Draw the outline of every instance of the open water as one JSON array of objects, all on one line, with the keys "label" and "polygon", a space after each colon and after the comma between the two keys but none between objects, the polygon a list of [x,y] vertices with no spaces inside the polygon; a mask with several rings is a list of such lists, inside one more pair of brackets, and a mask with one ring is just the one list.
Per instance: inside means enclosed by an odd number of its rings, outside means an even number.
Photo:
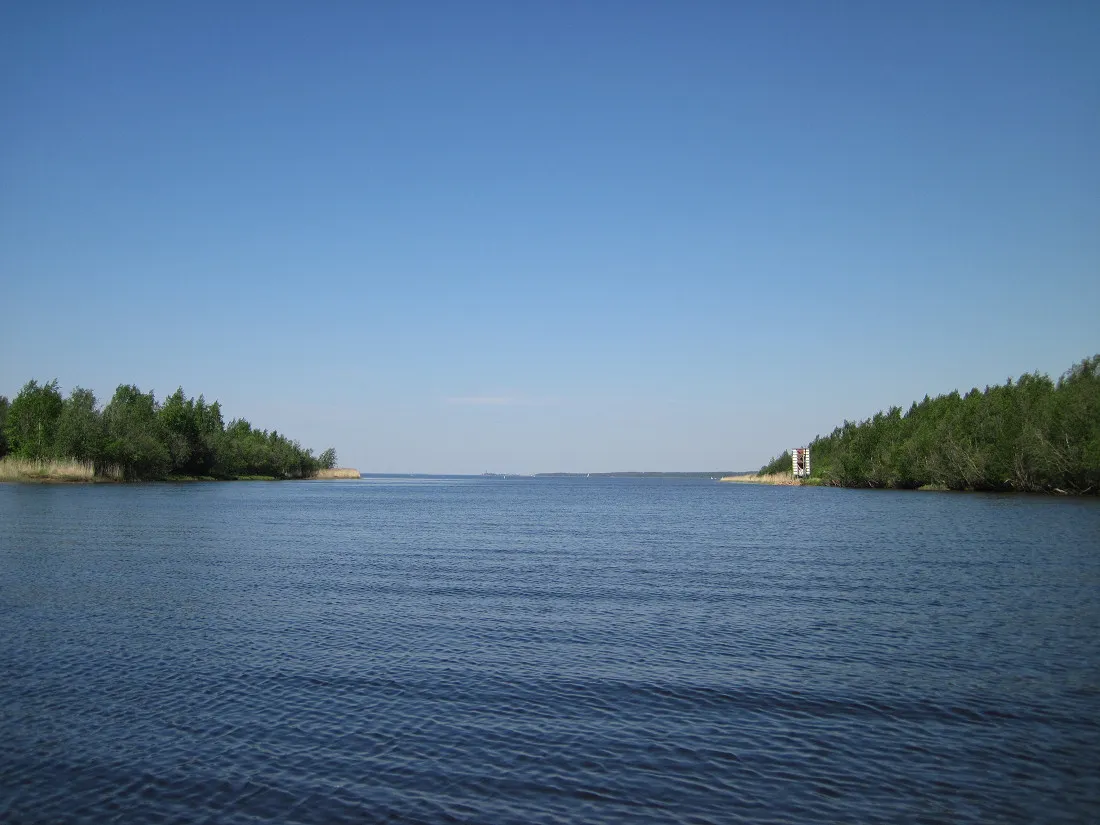
[{"label": "open water", "polygon": [[1038,497],[775,488],[661,479],[390,480],[73,487],[0,485],[0,820],[13,823],[652,822],[1095,822],[1100,820],[1100,502]]}]

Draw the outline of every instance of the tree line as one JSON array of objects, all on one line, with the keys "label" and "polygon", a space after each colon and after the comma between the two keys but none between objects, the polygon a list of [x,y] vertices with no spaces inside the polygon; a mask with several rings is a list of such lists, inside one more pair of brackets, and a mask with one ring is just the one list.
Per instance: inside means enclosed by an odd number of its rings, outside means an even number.
[{"label": "tree line", "polygon": [[37,460],[72,460],[93,465],[98,475],[119,475],[128,480],[164,479],[175,476],[225,478],[260,476],[279,478],[303,478],[336,465],[336,451],[330,447],[317,457],[294,441],[275,431],[257,429],[243,418],[224,423],[220,403],[186,397],[181,387],[162,402],[133,385],[120,385],[107,405],[100,407],[93,392],[78,386],[64,399],[55,380],[41,384],[31,379],[12,401],[0,395],[0,456]]},{"label": "tree line", "polygon": [[[958,391],[913,403],[906,412],[895,406],[861,422],[846,421],[827,435],[814,438],[810,445],[812,478],[825,485],[911,489],[929,485],[954,490],[1057,492],[1097,494],[1100,489],[1100,354],[1074,365],[1055,382],[1043,373],[1024,374],[1017,380],[960,395]],[[791,454],[785,452],[761,469],[761,473],[791,472]]]}]

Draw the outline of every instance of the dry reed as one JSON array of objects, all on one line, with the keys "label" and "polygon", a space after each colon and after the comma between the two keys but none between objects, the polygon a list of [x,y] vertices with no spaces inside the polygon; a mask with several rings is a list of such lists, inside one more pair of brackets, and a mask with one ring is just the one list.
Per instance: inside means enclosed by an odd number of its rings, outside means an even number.
[{"label": "dry reed", "polygon": [[360,473],[357,469],[351,468],[334,468],[332,469],[322,469],[317,471],[313,478],[320,479],[360,479]]},{"label": "dry reed", "polygon": [[100,480],[122,480],[122,473],[119,468],[111,467],[104,473],[97,475],[93,464],[89,462],[82,462],[72,459],[19,459],[8,456],[0,460],[0,481],[85,482]]},{"label": "dry reed", "polygon": [[791,473],[779,472],[781,473],[763,474],[759,474],[749,473],[722,477],[719,481],[728,482],[749,483],[788,486],[800,486],[802,482],[798,479],[794,478]]}]

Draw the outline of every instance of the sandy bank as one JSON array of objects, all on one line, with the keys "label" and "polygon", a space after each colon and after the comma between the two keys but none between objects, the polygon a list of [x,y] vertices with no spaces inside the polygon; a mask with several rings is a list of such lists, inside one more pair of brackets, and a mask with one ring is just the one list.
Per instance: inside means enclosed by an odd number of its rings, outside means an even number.
[{"label": "sandy bank", "polygon": [[786,486],[801,486],[801,480],[794,478],[790,473],[778,473],[763,475],[748,473],[747,474],[724,476],[718,480],[725,482],[747,483]]},{"label": "sandy bank", "polygon": [[319,470],[313,478],[318,479],[360,479],[360,473],[357,469],[351,468],[334,468],[332,469],[325,469]]}]

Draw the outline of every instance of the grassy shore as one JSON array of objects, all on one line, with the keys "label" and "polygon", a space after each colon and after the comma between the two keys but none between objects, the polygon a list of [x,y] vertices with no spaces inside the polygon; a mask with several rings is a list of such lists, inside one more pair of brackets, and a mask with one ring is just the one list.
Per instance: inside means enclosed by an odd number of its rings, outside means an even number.
[{"label": "grassy shore", "polygon": [[325,469],[319,470],[313,478],[320,479],[359,479],[361,474],[357,469],[351,468],[334,468],[332,469]]},{"label": "grassy shore", "polygon": [[749,473],[726,476],[718,479],[723,482],[728,482],[760,484],[787,486],[802,486],[802,481],[793,477],[791,473],[784,473],[763,474]]},{"label": "grassy shore", "polygon": [[122,477],[121,471],[113,467],[105,474],[97,475],[92,463],[73,460],[31,460],[6,457],[0,460],[0,482],[50,482],[54,483],[120,481]]},{"label": "grassy shore", "polygon": [[[123,474],[120,468],[111,467],[98,475],[92,463],[73,460],[37,460],[19,459],[8,456],[0,460],[0,482],[69,483],[123,482]],[[322,479],[359,479],[361,474],[355,468],[335,468],[330,470],[319,470],[313,478]],[[215,481],[213,477],[171,475],[162,480],[174,482],[191,481]],[[276,480],[274,476],[252,475],[236,477],[236,480]]]}]

